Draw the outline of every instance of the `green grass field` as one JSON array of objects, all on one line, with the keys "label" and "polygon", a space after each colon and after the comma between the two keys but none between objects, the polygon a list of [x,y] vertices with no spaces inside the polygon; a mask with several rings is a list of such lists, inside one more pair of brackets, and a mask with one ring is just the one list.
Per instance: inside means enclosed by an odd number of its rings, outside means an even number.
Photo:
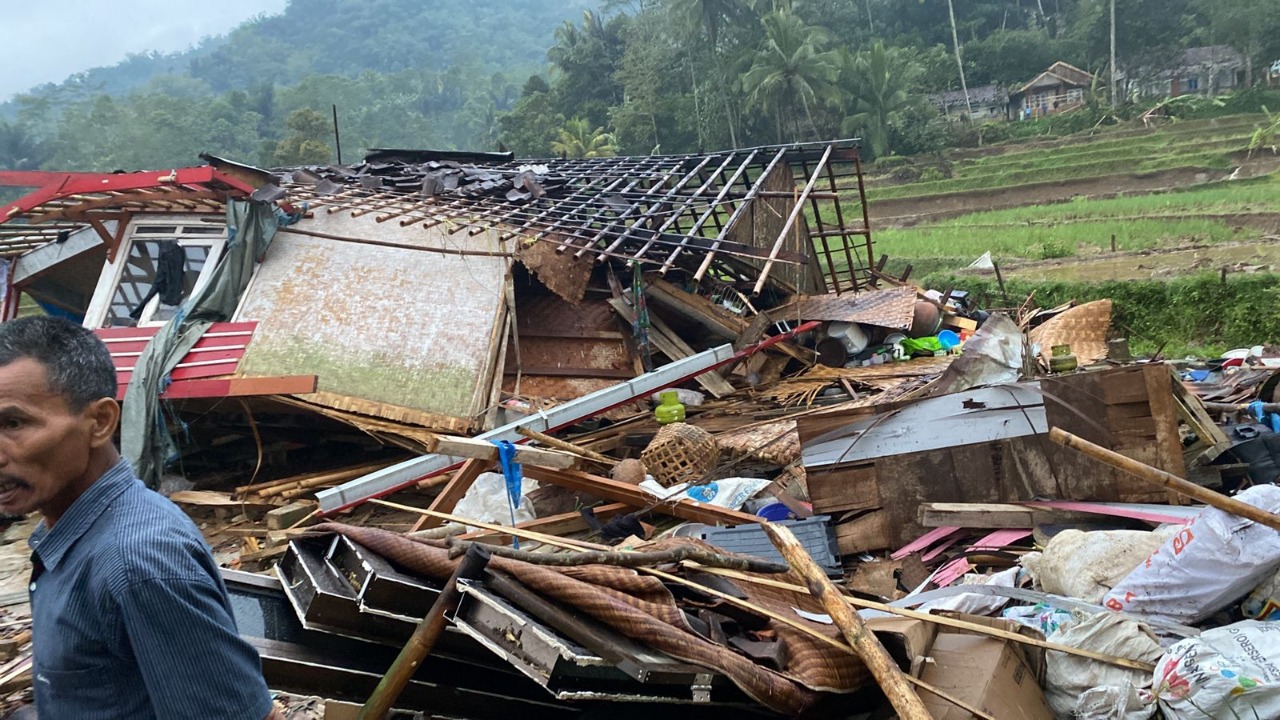
[{"label": "green grass field", "polygon": [[1259,230],[1210,216],[1220,214],[1280,213],[1280,182],[1266,177],[1260,181],[1225,183],[1205,188],[1141,196],[1097,200],[1081,199],[1067,203],[974,213],[926,226],[874,231],[878,251],[900,259],[975,258],[990,250],[997,261],[1070,257],[1111,250],[1111,239],[1114,234],[1118,251],[1129,251],[1168,247],[1184,244],[1257,240],[1262,234]]}]

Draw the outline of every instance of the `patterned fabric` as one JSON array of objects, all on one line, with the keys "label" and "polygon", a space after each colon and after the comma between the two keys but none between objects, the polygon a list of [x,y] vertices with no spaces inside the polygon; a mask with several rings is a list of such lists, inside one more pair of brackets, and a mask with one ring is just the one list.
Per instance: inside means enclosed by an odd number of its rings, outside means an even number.
[{"label": "patterned fabric", "polygon": [[[851,654],[834,651],[831,647],[781,623],[771,622],[770,627],[786,644],[787,665],[779,673],[759,665],[743,655],[694,633],[671,593],[659,579],[628,569],[602,565],[566,567],[541,566],[494,556],[489,566],[514,578],[530,590],[602,622],[623,635],[677,659],[715,669],[725,675],[753,699],[777,713],[795,716],[812,707],[823,695],[816,691],[849,692],[866,687],[870,676],[864,664]],[[448,550],[383,530],[330,523],[313,527],[316,532],[336,532],[346,536],[401,567],[437,579],[449,578],[458,560],[450,559]],[[752,585],[747,591],[749,599],[782,616],[795,615],[798,621],[835,639],[841,636],[834,626],[808,621],[795,614],[794,607],[822,613],[820,605],[807,594]],[[804,580],[797,575],[791,574],[770,578],[803,586]],[[671,547],[665,543],[697,541],[673,540],[655,544],[648,549],[658,550]]]},{"label": "patterned fabric", "polygon": [[191,520],[167,499],[145,488],[123,460],[91,485],[50,529],[42,523],[30,538],[35,570],[30,587],[33,619],[35,701],[41,718],[88,720],[191,718],[262,720],[272,709],[257,652],[237,634],[224,585],[207,546]]}]

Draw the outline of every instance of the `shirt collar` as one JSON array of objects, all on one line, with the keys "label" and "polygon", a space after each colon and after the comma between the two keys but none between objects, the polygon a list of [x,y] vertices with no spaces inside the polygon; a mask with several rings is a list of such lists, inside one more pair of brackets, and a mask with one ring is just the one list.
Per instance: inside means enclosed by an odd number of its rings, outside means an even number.
[{"label": "shirt collar", "polygon": [[106,472],[75,500],[51,529],[42,521],[33,532],[29,540],[30,546],[48,570],[53,570],[78,539],[84,535],[111,502],[134,483],[138,482],[128,461],[123,459]]}]

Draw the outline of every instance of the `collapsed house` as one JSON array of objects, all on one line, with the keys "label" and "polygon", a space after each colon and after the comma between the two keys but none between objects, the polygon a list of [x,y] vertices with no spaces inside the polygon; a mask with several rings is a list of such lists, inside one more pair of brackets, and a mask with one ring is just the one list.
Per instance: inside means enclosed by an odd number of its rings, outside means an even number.
[{"label": "collapsed house", "polygon": [[[1269,680],[1229,694],[1204,679],[1169,680],[1199,653],[1215,651],[1253,677],[1268,672],[1228,653],[1223,633],[1257,635],[1251,623],[1276,617],[1280,542],[1259,533],[1280,527],[1280,499],[1268,497],[1280,429],[1273,359],[1248,350],[1242,368],[1172,372],[1164,362],[1135,361],[1113,331],[1110,300],[1051,308],[919,288],[886,272],[885,254],[873,245],[854,140],[670,156],[520,162],[506,154],[376,150],[357,165],[259,169],[208,155],[204,166],[142,173],[0,173],[0,185],[31,188],[0,211],[4,318],[38,310],[74,319],[100,334],[116,362],[125,417],[121,448],[145,478],[198,518],[224,570],[239,629],[258,650],[271,688],[447,716],[568,718],[648,712],[705,717],[854,716],[1048,718],[1119,708],[1182,718],[1196,702],[1234,710],[1276,688]],[[1190,557],[1221,565],[1221,582],[1162,588],[1144,569],[1182,554],[1200,536]],[[382,688],[434,617],[445,627],[390,699]],[[25,638],[0,631],[0,691],[20,686]],[[1231,538],[1248,536],[1254,553],[1231,547]],[[328,717],[356,716],[335,702]]]}]

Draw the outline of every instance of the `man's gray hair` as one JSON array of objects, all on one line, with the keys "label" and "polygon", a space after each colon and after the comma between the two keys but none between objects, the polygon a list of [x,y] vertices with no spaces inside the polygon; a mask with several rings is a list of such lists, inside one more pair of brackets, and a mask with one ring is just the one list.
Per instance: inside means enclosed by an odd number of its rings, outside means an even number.
[{"label": "man's gray hair", "polygon": [[45,367],[49,389],[62,396],[73,411],[78,412],[94,401],[104,397],[115,398],[117,391],[117,378],[115,368],[107,347],[92,331],[64,319],[47,316],[31,316],[0,323],[0,368],[27,357],[36,361]]}]

